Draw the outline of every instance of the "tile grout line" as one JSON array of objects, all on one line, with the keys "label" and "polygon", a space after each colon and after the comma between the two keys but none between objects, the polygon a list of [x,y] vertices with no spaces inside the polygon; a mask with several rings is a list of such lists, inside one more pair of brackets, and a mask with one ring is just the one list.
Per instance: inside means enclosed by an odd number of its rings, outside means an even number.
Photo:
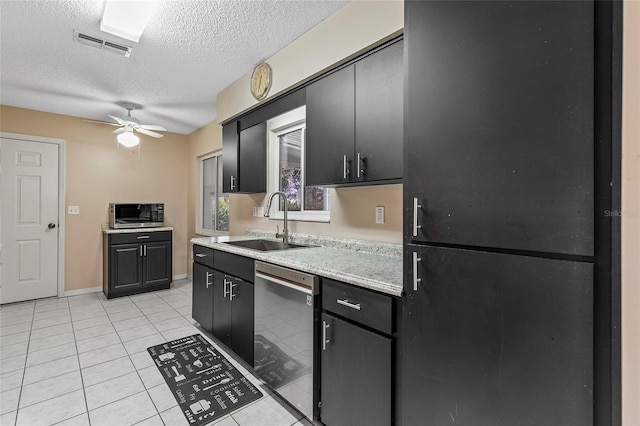
[{"label": "tile grout line", "polygon": [[24,386],[24,381],[26,373],[26,368],[27,370],[26,364],[28,355],[28,351],[31,341],[31,335],[33,323],[35,315],[36,305],[36,301],[33,304],[33,310],[31,324],[29,330],[29,338],[27,341],[27,351],[25,355],[21,384],[17,403],[16,408],[16,415],[14,419],[14,425],[17,425],[18,420],[19,412],[20,401],[22,397],[22,393]]},{"label": "tile grout line", "polygon": [[[72,332],[74,337],[74,343],[76,347],[76,351],[80,378],[85,405],[85,410],[89,424],[89,426],[91,425],[88,407],[86,394],[83,374],[82,369],[80,362],[77,342],[73,320],[73,317],[71,313],[71,308],[69,308],[70,312]],[[67,420],[69,419],[64,419]]]}]

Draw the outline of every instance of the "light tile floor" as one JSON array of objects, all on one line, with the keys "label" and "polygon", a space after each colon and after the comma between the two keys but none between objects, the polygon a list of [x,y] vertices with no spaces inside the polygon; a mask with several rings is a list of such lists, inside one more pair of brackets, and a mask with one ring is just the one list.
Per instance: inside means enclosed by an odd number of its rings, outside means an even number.
[{"label": "light tile floor", "polygon": [[91,425],[95,426],[158,425],[182,426],[188,424],[175,399],[146,350],[150,346],[198,333],[206,337],[246,376],[259,387],[265,396],[212,423],[218,426],[307,426],[312,424],[282,402],[214,340],[203,332],[191,317],[192,285],[188,280],[175,281],[170,290],[166,290],[107,300],[101,292],[62,298],[51,298],[0,306],[0,425]]}]

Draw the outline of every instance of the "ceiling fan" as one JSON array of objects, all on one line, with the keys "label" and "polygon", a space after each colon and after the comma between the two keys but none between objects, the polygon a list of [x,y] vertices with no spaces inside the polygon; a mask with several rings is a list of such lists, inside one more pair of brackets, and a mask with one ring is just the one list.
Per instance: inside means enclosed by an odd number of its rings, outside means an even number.
[{"label": "ceiling fan", "polygon": [[160,138],[164,136],[156,131],[166,131],[165,127],[158,125],[152,125],[140,124],[140,121],[136,118],[131,116],[131,111],[137,109],[141,109],[141,106],[136,104],[122,102],[117,104],[127,109],[127,116],[123,118],[111,115],[107,115],[117,123],[97,121],[92,121],[92,122],[120,127],[111,133],[116,134],[118,142],[124,146],[131,147],[138,145],[140,139],[136,134],[136,132],[156,138]]}]

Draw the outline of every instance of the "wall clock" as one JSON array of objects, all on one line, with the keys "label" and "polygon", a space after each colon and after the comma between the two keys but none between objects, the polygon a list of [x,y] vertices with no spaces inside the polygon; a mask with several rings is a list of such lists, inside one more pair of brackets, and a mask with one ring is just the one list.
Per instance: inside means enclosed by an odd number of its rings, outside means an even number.
[{"label": "wall clock", "polygon": [[251,76],[250,85],[251,94],[253,95],[256,100],[263,100],[267,95],[272,83],[272,68],[265,62],[261,62],[255,66]]}]

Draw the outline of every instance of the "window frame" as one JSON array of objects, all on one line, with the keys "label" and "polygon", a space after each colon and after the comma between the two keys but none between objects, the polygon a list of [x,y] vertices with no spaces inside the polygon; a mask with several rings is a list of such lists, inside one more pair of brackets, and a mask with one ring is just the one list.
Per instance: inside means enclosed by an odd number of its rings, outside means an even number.
[{"label": "window frame", "polygon": [[[217,157],[217,166],[222,168],[222,150],[218,150],[198,157],[199,165],[199,182],[196,197],[197,202],[196,215],[196,234],[208,236],[228,236],[230,231],[220,231],[213,229],[209,229],[203,228],[203,211],[204,205],[203,201],[204,183],[204,162],[212,158]],[[216,173],[216,180],[218,179],[219,173]],[[224,191],[221,195],[225,195]],[[216,186],[219,184],[216,181]]]},{"label": "window frame", "polygon": [[[305,162],[306,138],[306,106],[302,106],[293,110],[267,121],[267,187],[268,195],[276,191],[280,191],[280,157],[279,136],[299,129],[303,129],[301,152],[302,178],[303,189],[305,186],[305,170],[306,166]],[[288,211],[288,220],[299,221],[319,222],[330,223],[330,193],[328,188],[325,188],[326,192],[326,202],[327,210],[319,211],[310,210],[296,211]],[[270,220],[283,220],[285,214],[280,208],[279,200],[272,208],[270,216]]]}]

